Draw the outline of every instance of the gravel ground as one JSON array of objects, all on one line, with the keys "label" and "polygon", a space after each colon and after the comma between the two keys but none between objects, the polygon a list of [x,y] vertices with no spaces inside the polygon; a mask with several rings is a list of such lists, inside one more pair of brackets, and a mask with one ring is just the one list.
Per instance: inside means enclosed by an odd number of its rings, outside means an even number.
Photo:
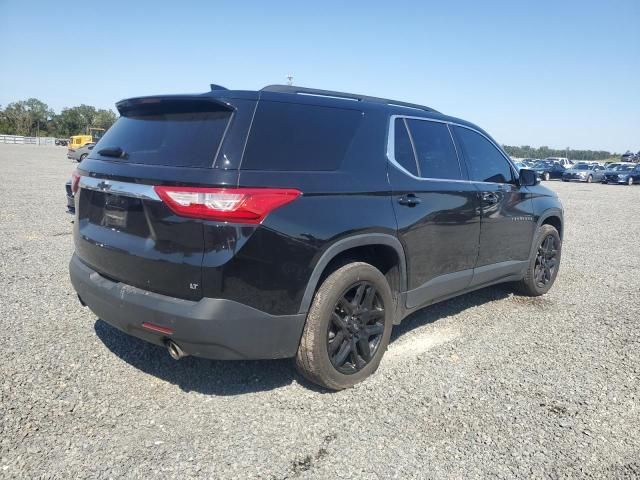
[{"label": "gravel ground", "polygon": [[317,390],[295,375],[290,361],[220,362],[189,358],[174,363],[164,350],[120,333],[80,307],[67,277],[67,263],[72,252],[71,217],[65,213],[64,183],[74,167],[61,147],[0,145],[0,327],[8,347],[0,364],[0,475],[8,478],[71,477],[346,478],[569,478],[640,478],[640,221],[640,187],[547,183],[560,194],[566,209],[566,232],[562,266],[557,283],[548,295],[537,299],[518,297],[501,287],[481,290],[418,312],[398,327],[377,375],[352,389],[335,394]]}]

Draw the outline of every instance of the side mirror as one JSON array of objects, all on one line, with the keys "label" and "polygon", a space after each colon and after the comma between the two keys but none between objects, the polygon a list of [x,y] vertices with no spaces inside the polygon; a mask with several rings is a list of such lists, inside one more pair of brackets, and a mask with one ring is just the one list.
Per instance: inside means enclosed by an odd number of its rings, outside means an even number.
[{"label": "side mirror", "polygon": [[539,181],[535,171],[528,169],[520,169],[519,174],[519,186],[533,186],[538,185]]}]

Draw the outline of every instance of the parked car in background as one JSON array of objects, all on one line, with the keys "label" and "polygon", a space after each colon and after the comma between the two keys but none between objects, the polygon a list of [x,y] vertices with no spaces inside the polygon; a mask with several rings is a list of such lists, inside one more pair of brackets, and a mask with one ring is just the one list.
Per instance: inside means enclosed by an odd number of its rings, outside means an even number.
[{"label": "parked car in background", "polygon": [[54,143],[58,146],[67,146],[69,142],[69,140],[67,139],[62,139],[56,138]]},{"label": "parked car in background", "polygon": [[602,183],[606,183],[606,174],[616,172],[619,167],[625,165],[636,165],[632,163],[611,162],[613,163],[609,163],[605,164],[605,177],[603,177],[602,182]]},{"label": "parked car in background", "polygon": [[634,163],[639,161],[640,157],[636,156],[637,155],[630,151],[626,151],[621,157],[621,161],[624,162],[634,162]]},{"label": "parked car in background", "polygon": [[605,174],[603,183],[612,183],[632,185],[635,183],[640,183],[640,164],[630,164],[628,163],[620,165],[614,170],[608,170]]},{"label": "parked car in background", "polygon": [[534,164],[537,160],[528,158],[523,158],[525,159],[513,159],[514,163],[522,167],[523,168],[531,169]]},{"label": "parked car in background", "polygon": [[71,180],[70,180],[66,182],[65,187],[67,203],[67,212],[71,214],[75,214],[74,194],[72,188],[72,184]]},{"label": "parked car in background", "polygon": [[564,166],[558,162],[554,161],[546,160],[540,160],[533,165],[532,169],[541,180],[547,181],[553,178],[557,179],[561,178],[565,170],[566,170]]},{"label": "parked car in background", "polygon": [[563,210],[556,193],[538,183],[532,170],[517,170],[503,149],[482,128],[422,106],[358,95],[288,86],[271,86],[258,91],[213,90],[201,95],[170,95],[127,99],[116,104],[121,116],[76,171],[80,179],[75,185],[74,253],[70,262],[71,281],[80,298],[99,318],[129,334],[161,346],[175,359],[188,355],[220,359],[260,359],[293,357],[302,376],[335,391],[357,384],[376,370],[389,342],[393,325],[424,306],[496,283],[515,282],[520,292],[533,297],[546,293],[554,283],[561,261]]},{"label": "parked car in background", "polygon": [[596,181],[601,181],[604,177],[605,168],[599,164],[583,163],[579,163],[564,171],[562,177],[562,181],[566,182],[571,181],[579,181],[589,183]]},{"label": "parked car in background", "polygon": [[94,147],[96,143],[90,143],[80,147],[76,149],[68,148],[67,158],[75,160],[79,162],[85,159]]},{"label": "parked car in background", "polygon": [[65,187],[67,203],[67,212],[71,214],[75,214],[75,197],[74,193],[77,188],[79,179],[79,175],[74,171],[72,175],[71,179],[66,182]]},{"label": "parked car in background", "polygon": [[565,157],[546,157],[545,161],[557,163],[561,165],[565,168],[570,168],[573,164],[574,166],[575,162]]}]

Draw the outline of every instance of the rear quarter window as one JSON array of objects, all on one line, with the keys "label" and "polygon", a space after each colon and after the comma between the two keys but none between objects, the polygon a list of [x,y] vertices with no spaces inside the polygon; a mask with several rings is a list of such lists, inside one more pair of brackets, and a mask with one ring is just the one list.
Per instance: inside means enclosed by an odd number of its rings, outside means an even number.
[{"label": "rear quarter window", "polygon": [[240,169],[247,170],[294,171],[331,171],[339,168],[349,148],[362,120],[362,111],[313,105],[266,101],[259,102]]}]

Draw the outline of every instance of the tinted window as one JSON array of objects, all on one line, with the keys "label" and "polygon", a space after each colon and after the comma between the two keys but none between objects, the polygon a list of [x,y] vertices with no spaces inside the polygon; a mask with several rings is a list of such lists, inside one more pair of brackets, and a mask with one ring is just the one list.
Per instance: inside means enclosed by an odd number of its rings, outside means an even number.
[{"label": "tinted window", "polygon": [[446,125],[442,123],[419,120],[408,120],[409,129],[415,146],[419,169],[420,176],[424,178],[455,179],[460,179],[462,178],[459,164],[454,146],[448,129]]},{"label": "tinted window", "polygon": [[394,152],[395,160],[405,169],[417,177],[418,175],[417,167],[412,145],[403,119],[397,118],[395,121],[394,144]]},{"label": "tinted window", "polygon": [[101,139],[96,148],[92,150],[91,157],[103,160],[116,160],[112,157],[98,155],[101,150],[108,147],[120,147],[126,154],[125,158],[116,158],[118,162],[174,166],[199,167],[211,166],[230,117],[229,111],[215,111],[213,112],[175,113],[140,115],[132,114],[120,117]]},{"label": "tinted window", "polygon": [[335,170],[340,167],[363,116],[360,111],[303,104],[295,104],[265,101],[261,101],[258,106],[242,163],[242,169],[253,170],[311,171]]},{"label": "tinted window", "polygon": [[462,146],[470,170],[469,174],[471,179],[477,181],[501,183],[508,183],[513,181],[513,175],[508,162],[496,147],[482,135],[466,128],[459,127],[455,127],[456,134]]}]

